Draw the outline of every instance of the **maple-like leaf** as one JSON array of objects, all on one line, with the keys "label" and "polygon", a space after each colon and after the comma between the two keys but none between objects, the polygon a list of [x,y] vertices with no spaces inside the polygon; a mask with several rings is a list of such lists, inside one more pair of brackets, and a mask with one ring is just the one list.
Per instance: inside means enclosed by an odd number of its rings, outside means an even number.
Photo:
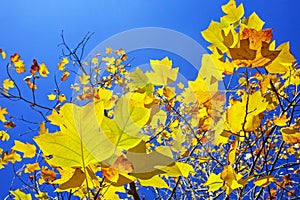
[{"label": "maple-like leaf", "polygon": [[258,179],[254,181],[254,184],[258,186],[265,187],[272,183],[273,182],[277,181],[276,180],[276,178],[275,178],[271,175],[267,175],[269,176],[265,176]]},{"label": "maple-like leaf", "polygon": [[56,99],[56,95],[52,93],[48,95],[48,99],[51,100],[51,101]]},{"label": "maple-like leaf", "polygon": [[40,67],[39,72],[42,77],[47,77],[48,73],[49,75],[50,73],[48,70],[48,69],[44,63],[40,64]]},{"label": "maple-like leaf", "polygon": [[276,116],[274,120],[274,124],[278,126],[286,126],[287,123],[290,118],[286,116],[288,115],[286,113],[280,116],[281,117]]},{"label": "maple-like leaf", "polygon": [[247,27],[255,29],[257,31],[261,30],[262,28],[265,23],[265,21],[264,23],[254,11],[249,17],[248,19],[247,26]]},{"label": "maple-like leaf", "polygon": [[112,54],[113,50],[112,47],[107,47],[105,51],[106,54]]},{"label": "maple-like leaf", "polygon": [[2,164],[6,164],[7,166],[8,162],[14,163],[18,161],[18,162],[22,160],[21,156],[19,156],[21,155],[12,150],[11,152],[4,152],[2,155],[2,160],[0,160],[0,168],[2,168],[1,166]]},{"label": "maple-like leaf", "polygon": [[39,165],[39,163],[36,162],[36,163],[29,164],[31,163],[27,164],[26,163],[26,167],[24,171],[25,173],[29,173],[34,172],[41,169]]},{"label": "maple-like leaf", "polygon": [[10,137],[10,136],[6,131],[2,130],[0,130],[0,140],[4,141],[8,141]]},{"label": "maple-like leaf", "polygon": [[[237,133],[241,131],[252,131],[259,126],[263,116],[263,112],[264,112],[268,105],[268,102],[263,98],[261,93],[260,91],[256,91],[256,92],[250,95],[246,94],[242,96],[242,101],[234,100],[232,101],[232,105],[228,108],[227,113],[227,122],[232,132]],[[247,118],[246,115],[246,110],[247,112]],[[246,121],[245,119],[246,116]]]},{"label": "maple-like leaf", "polygon": [[43,166],[41,172],[41,176],[44,182],[45,181],[46,183],[50,183],[54,181],[55,179],[56,181],[56,172],[52,170],[45,166]]},{"label": "maple-like leaf", "polygon": [[194,173],[195,172],[193,168],[190,164],[181,162],[175,162],[174,164],[167,166],[161,166],[157,165],[155,168],[162,170],[167,176],[176,177],[182,176],[187,178],[188,177],[190,173]]},{"label": "maple-like leaf", "polygon": [[25,67],[24,62],[23,60],[20,60],[20,55],[16,53],[14,55],[10,56],[11,61],[15,67],[16,72],[20,74],[25,72],[26,71]]},{"label": "maple-like leaf", "polygon": [[80,77],[79,75],[79,80],[81,84],[85,85],[89,83],[90,79],[90,76],[85,74],[84,72]]},{"label": "maple-like leaf", "polygon": [[114,106],[113,95],[113,91],[111,90],[106,89],[99,87],[97,90],[97,92],[95,96],[95,101],[98,102],[102,102],[104,107],[104,109],[110,109]]},{"label": "maple-like leaf", "polygon": [[143,72],[140,68],[136,68],[135,71],[129,73],[128,75],[131,80],[133,81],[129,83],[129,87],[135,89],[139,88],[143,88],[145,86],[150,82],[147,76]]},{"label": "maple-like leaf", "polygon": [[130,135],[135,136],[140,130],[148,121],[150,117],[150,110],[146,108],[138,107],[133,106],[130,101],[129,98],[130,93],[126,95],[122,97],[121,97],[117,103],[115,111],[115,120],[119,128],[124,132]]},{"label": "maple-like leaf", "polygon": [[31,158],[35,156],[36,152],[36,147],[33,145],[28,143],[24,143],[20,141],[16,140],[15,139],[15,144],[12,148],[13,150],[18,151],[23,153],[25,155],[22,157],[27,158]]},{"label": "maple-like leaf", "polygon": [[102,105],[100,104],[90,103],[82,107],[71,104],[66,104],[62,106],[59,113],[54,110],[48,118],[51,122],[51,123],[60,127],[60,131],[55,133],[46,133],[34,138],[34,140],[38,145],[46,156],[51,156],[52,158],[47,162],[56,166],[67,167],[83,167],[93,163],[97,163],[108,158],[113,154],[115,146],[114,146],[100,129],[101,119],[104,112],[103,107],[99,109],[97,107]]},{"label": "maple-like leaf", "polygon": [[170,147],[164,146],[160,146],[150,153],[146,153],[146,143],[143,141],[141,141],[140,144],[133,148],[128,150],[126,157],[129,160],[133,167],[133,171],[129,174],[139,179],[146,180],[150,179],[154,176],[160,174],[165,174],[163,175],[174,177],[183,176],[187,177],[190,172],[194,172],[193,167],[188,164],[174,161],[172,153]]},{"label": "maple-like leaf", "polygon": [[230,24],[234,23],[238,21],[243,17],[244,13],[244,9],[243,4],[240,4],[237,8],[235,0],[230,0],[227,4],[222,6],[222,8],[223,12],[227,14],[221,18],[221,20],[226,22]]},{"label": "maple-like leaf", "polygon": [[214,173],[211,173],[208,178],[208,179],[204,184],[204,185],[209,187],[208,191],[210,192],[211,191],[216,191],[220,189],[224,184],[224,182],[221,178],[221,174],[218,174],[218,175]]},{"label": "maple-like leaf", "polygon": [[288,71],[289,67],[293,65],[293,64],[296,60],[292,54],[291,55],[290,49],[289,42],[287,42],[282,44],[276,48],[276,51],[280,52],[276,58],[265,68],[271,73],[278,73],[282,74]]},{"label": "maple-like leaf", "polygon": [[157,86],[162,86],[173,83],[177,78],[177,76],[179,68],[172,68],[172,60],[169,60],[168,56],[163,59],[161,60],[150,60],[150,64],[152,68],[152,71],[148,72],[146,72],[146,75],[151,83]]},{"label": "maple-like leaf", "polygon": [[5,122],[6,122],[5,116],[3,115],[8,114],[7,109],[5,108],[1,108],[0,106],[0,121]]},{"label": "maple-like leaf", "polygon": [[206,30],[202,31],[201,33],[204,39],[209,42],[212,43],[213,46],[217,47],[220,51],[224,53],[225,52],[228,50],[228,47],[223,43],[224,39],[222,33],[222,29],[220,23],[213,21],[212,20],[209,26]]},{"label": "maple-like leaf", "polygon": [[[57,100],[60,102],[65,102],[66,100],[66,96],[63,94],[59,95],[58,94]],[[52,95],[52,97],[53,97],[53,96]]]},{"label": "maple-like leaf", "polygon": [[101,126],[101,130],[111,142],[111,143],[115,145],[115,148],[119,148],[127,150],[136,146],[137,144],[141,142],[143,136],[146,136],[142,134],[135,134],[131,133],[129,134],[124,130],[122,130],[116,122],[115,120],[110,119],[106,117],[104,117]]},{"label": "maple-like leaf", "polygon": [[86,174],[79,168],[75,168],[75,169],[64,169],[62,174],[62,170],[60,171],[62,176],[61,175],[60,179],[53,181],[54,184],[60,184],[58,188],[60,190],[55,190],[58,191],[62,191],[66,190],[75,189],[81,186],[86,178]]},{"label": "maple-like leaf", "polygon": [[58,69],[62,71],[66,68],[65,67],[69,62],[68,58],[66,57],[62,59],[58,64]]},{"label": "maple-like leaf", "polygon": [[12,89],[10,88],[14,88],[14,82],[13,81],[9,79],[5,79],[3,82],[3,88],[7,90]]},{"label": "maple-like leaf", "polygon": [[157,176],[154,176],[149,179],[139,179],[140,184],[143,186],[147,186],[159,188],[165,188],[169,189],[169,187],[165,180],[161,177],[159,175],[155,175]]},{"label": "maple-like leaf", "polygon": [[238,182],[242,179],[242,175],[240,174],[236,174],[236,173],[230,164],[229,166],[225,166],[223,171],[221,173],[221,179],[224,180],[226,187],[226,193],[229,194],[230,194],[232,190],[242,187],[244,186]]},{"label": "maple-like leaf", "polygon": [[300,143],[300,131],[296,129],[295,129],[292,127],[288,127],[286,128],[282,128],[280,131],[282,134],[283,139],[286,143],[291,144],[293,144]]},{"label": "maple-like leaf", "polygon": [[11,191],[9,192],[13,195],[14,195],[15,198],[13,199],[18,200],[32,200],[32,198],[31,194],[27,194],[22,191],[21,189],[16,189],[18,190]]},{"label": "maple-like leaf", "polygon": [[98,66],[99,65],[99,61],[98,57],[94,57],[93,59],[92,57],[92,61],[91,59],[92,64]]}]

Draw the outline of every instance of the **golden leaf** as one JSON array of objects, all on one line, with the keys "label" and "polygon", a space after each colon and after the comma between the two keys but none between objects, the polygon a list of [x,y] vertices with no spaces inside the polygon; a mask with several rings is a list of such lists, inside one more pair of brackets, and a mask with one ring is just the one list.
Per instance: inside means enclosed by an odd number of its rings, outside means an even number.
[{"label": "golden leaf", "polygon": [[42,77],[47,77],[48,73],[49,75],[50,73],[48,70],[48,69],[44,63],[40,64],[40,67],[39,72]]},{"label": "golden leaf", "polygon": [[35,156],[36,152],[36,147],[33,145],[28,143],[24,143],[20,141],[16,140],[15,139],[15,144],[12,148],[12,149],[23,153],[25,155],[22,157],[27,158],[33,158]]},{"label": "golden leaf", "polygon": [[14,88],[14,82],[13,81],[9,79],[5,79],[3,82],[3,88],[7,90],[11,89],[9,88]]},{"label": "golden leaf", "polygon": [[265,187],[269,185],[271,183],[276,181],[276,177],[275,179],[272,175],[267,175],[269,176],[265,176],[258,179],[254,181],[254,184],[257,186]]},{"label": "golden leaf", "polygon": [[62,59],[58,64],[58,69],[62,71],[65,69],[65,64],[66,66],[69,62],[68,57],[67,59],[66,57]]}]

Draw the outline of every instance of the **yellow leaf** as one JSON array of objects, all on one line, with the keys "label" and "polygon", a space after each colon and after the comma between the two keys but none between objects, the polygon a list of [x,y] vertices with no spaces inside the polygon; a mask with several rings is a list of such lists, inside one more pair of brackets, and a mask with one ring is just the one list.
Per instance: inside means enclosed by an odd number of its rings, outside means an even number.
[{"label": "yellow leaf", "polygon": [[159,188],[168,188],[169,190],[169,187],[167,183],[160,177],[157,175],[149,179],[139,179],[140,184],[143,186],[149,186]]},{"label": "yellow leaf", "polygon": [[174,141],[172,145],[172,149],[176,151],[180,152],[185,149],[183,145],[182,145],[185,141],[186,136],[183,133],[181,129],[176,129],[178,130],[174,130],[173,133],[174,134],[173,139]]},{"label": "yellow leaf", "polygon": [[25,66],[22,59],[21,61],[20,59],[20,55],[16,53],[14,55],[10,56],[11,61],[15,67],[16,72],[20,74],[26,71]]},{"label": "yellow leaf", "polygon": [[213,44],[212,45],[216,46],[221,52],[225,53],[228,49],[224,43],[223,44],[224,39],[222,35],[222,29],[220,25],[220,23],[213,21],[212,20],[209,26],[206,30],[202,31],[201,33],[204,39],[209,42]]},{"label": "yellow leaf", "polygon": [[241,86],[243,86],[247,84],[247,81],[245,77],[241,77],[238,81]]},{"label": "yellow leaf", "polygon": [[18,200],[32,200],[32,198],[31,194],[27,194],[22,191],[21,189],[18,189],[14,191],[10,191],[11,194],[15,196],[15,198],[13,199]]},{"label": "yellow leaf", "polygon": [[59,189],[62,190],[68,190],[66,189],[70,190],[71,189],[80,187],[86,178],[86,176],[84,172],[79,168],[75,168],[75,170],[70,178],[65,182],[60,184]]},{"label": "yellow leaf", "polygon": [[156,106],[152,108],[151,113],[151,118],[152,116],[150,124],[154,129],[155,126],[156,128],[158,124],[160,124],[164,125],[166,121],[167,117],[167,115],[165,111],[158,108],[160,107]]},{"label": "yellow leaf", "polygon": [[163,88],[163,94],[167,99],[171,99],[175,97],[176,95],[175,88],[174,87],[166,86]]},{"label": "yellow leaf", "polygon": [[295,69],[294,66],[293,67],[289,67],[291,68],[281,77],[284,79],[286,79],[284,84],[284,88],[286,88],[290,86],[290,85],[294,85],[296,86],[300,85],[300,67],[299,69]]},{"label": "yellow leaf", "polygon": [[216,175],[218,174],[211,173],[208,178],[208,179],[204,184],[204,185],[209,187],[209,188],[208,192],[220,190],[219,189],[223,186],[224,182],[221,178],[221,174]]},{"label": "yellow leaf", "polygon": [[278,126],[286,126],[286,124],[289,120],[291,118],[287,118],[287,113],[284,114],[279,117],[277,115],[274,120],[274,124]]},{"label": "yellow leaf", "polygon": [[177,85],[178,88],[180,89],[184,89],[185,85],[181,82],[180,81]]},{"label": "yellow leaf", "polygon": [[51,100],[55,100],[56,99],[56,95],[52,93],[48,95],[48,99]]},{"label": "yellow leaf", "polygon": [[232,145],[231,149],[228,155],[228,160],[230,165],[234,164],[236,156],[237,141],[234,141]]},{"label": "yellow leaf", "polygon": [[146,108],[138,107],[133,106],[130,102],[129,97],[130,93],[129,95],[123,96],[120,98],[116,106],[115,113],[115,120],[119,128],[124,132],[130,135],[135,136],[140,130],[148,121],[150,117],[150,110]]},{"label": "yellow leaf", "polygon": [[39,165],[39,163],[35,162],[37,163],[30,164],[26,164],[26,167],[24,171],[26,173],[30,173],[41,169]]},{"label": "yellow leaf", "polygon": [[121,193],[125,193],[126,191],[125,192],[125,187],[123,185],[120,187],[116,187],[112,185],[107,185],[109,186],[105,187],[101,190],[101,194],[104,200],[105,199],[120,199],[119,195],[115,192]]},{"label": "yellow leaf", "polygon": [[4,89],[9,90],[10,88],[14,88],[14,82],[13,81],[9,79],[5,79],[3,82],[3,88],[6,88]]},{"label": "yellow leaf", "polygon": [[48,132],[48,130],[45,126],[45,122],[43,121],[44,122],[40,123],[40,129],[39,133],[40,135],[45,134],[49,133]]},{"label": "yellow leaf", "polygon": [[145,99],[146,101],[146,93],[144,92],[145,93],[134,92],[130,97],[130,101],[133,106],[138,107],[145,107],[144,105],[146,104]]},{"label": "yellow leaf", "polygon": [[148,72],[146,72],[146,75],[151,83],[157,86],[165,86],[165,85],[173,83],[177,78],[177,76],[179,68],[172,68],[172,61],[167,57],[163,58],[165,59],[159,60],[150,60],[150,64],[152,68],[152,71]]},{"label": "yellow leaf", "polygon": [[68,58],[66,57],[62,59],[58,64],[58,69],[62,71],[65,69],[65,64],[66,66],[69,62]]},{"label": "yellow leaf", "polygon": [[4,141],[8,141],[10,137],[8,133],[6,131],[2,130],[0,132],[0,140]]},{"label": "yellow leaf", "polygon": [[[90,165],[85,169],[87,173],[85,174],[82,169],[82,168],[75,167],[77,168],[58,168],[59,173],[60,175],[59,179],[57,179],[51,182],[51,184],[57,184],[60,186],[54,191],[57,192],[69,191],[72,190],[77,191],[81,190],[82,187],[86,187],[86,181],[90,187],[95,187],[99,186],[98,184],[93,181],[99,181],[99,180],[95,175],[96,169],[95,171],[93,165]],[[75,195],[78,196],[82,194],[78,193]]]},{"label": "yellow leaf", "polygon": [[5,116],[4,115],[9,113],[7,112],[6,108],[1,108],[0,106],[0,119],[2,122],[6,122]]},{"label": "yellow leaf", "polygon": [[289,42],[286,42],[277,47],[276,51],[280,51],[279,55],[265,68],[271,73],[280,73],[280,74],[284,73],[288,71],[288,67],[292,65],[296,60],[292,54],[290,53],[290,49]]},{"label": "yellow leaf", "polygon": [[137,135],[132,134],[128,134],[121,129],[119,127],[115,120],[112,120],[106,117],[104,117],[101,125],[101,129],[105,134],[108,139],[117,147],[127,150],[134,147],[141,142],[141,135],[135,134]]},{"label": "yellow leaf", "polygon": [[48,70],[48,69],[44,63],[40,64],[40,67],[39,72],[42,77],[47,77],[48,73],[49,75],[50,73]]},{"label": "yellow leaf", "polygon": [[289,128],[283,128],[279,131],[282,133],[283,139],[286,143],[291,144],[293,144],[300,143],[300,131],[297,130],[292,127],[287,127]]},{"label": "yellow leaf", "polygon": [[95,97],[96,98],[96,102],[98,101],[103,102],[104,109],[111,109],[114,105],[114,101],[112,100],[113,96],[113,91],[111,90],[106,89],[99,87],[97,91],[97,93]]},{"label": "yellow leaf", "polygon": [[[227,111],[227,123],[229,126],[232,132],[237,133],[241,131],[244,131],[243,128],[246,131],[252,131],[256,129],[259,125],[262,119],[263,112],[264,112],[268,105],[268,102],[265,100],[260,91],[256,91],[256,92],[250,95],[246,94],[242,96],[242,101],[234,100],[231,104]],[[246,106],[248,109],[248,113],[245,122],[244,118],[246,115]]]},{"label": "yellow leaf", "polygon": [[33,158],[35,156],[36,152],[36,147],[33,145],[28,143],[24,143],[20,141],[16,140],[15,141],[15,145],[11,148],[13,149],[20,152],[24,153],[24,158]]},{"label": "yellow leaf", "polygon": [[228,14],[225,16],[223,16],[221,20],[226,22],[230,24],[234,23],[238,21],[243,17],[244,13],[244,9],[243,4],[241,4],[237,7],[236,8],[236,4],[235,0],[230,0],[227,4],[222,6],[222,9],[225,14]]},{"label": "yellow leaf", "polygon": [[85,74],[84,72],[81,76],[79,76],[80,83],[84,85],[88,84],[90,80],[90,76]]},{"label": "yellow leaf", "polygon": [[112,47],[107,47],[105,51],[106,54],[112,54],[113,50]]},{"label": "yellow leaf", "polygon": [[93,65],[99,65],[99,62],[98,57],[94,57],[94,59],[93,57],[91,61]]},{"label": "yellow leaf", "polygon": [[140,68],[136,68],[136,70],[132,72],[130,72],[128,76],[129,76],[132,81],[132,82],[129,83],[129,87],[133,89],[140,88],[144,87],[145,86],[149,83],[149,80],[147,76],[143,72]]},{"label": "yellow leaf", "polygon": [[103,56],[102,61],[107,62],[105,63],[109,66],[114,64],[115,62],[115,58],[113,57],[104,57]]},{"label": "yellow leaf", "polygon": [[3,59],[6,59],[6,53],[1,49],[0,48],[0,53]]},{"label": "yellow leaf", "polygon": [[113,154],[115,147],[101,130],[99,124],[102,124],[98,120],[97,115],[103,115],[103,112],[98,114],[96,107],[100,105],[94,103],[90,103],[81,107],[76,105],[67,103],[60,108],[59,114],[57,111],[53,110],[52,114],[48,117],[52,124],[60,127],[60,131],[55,133],[49,133],[40,135],[34,138],[35,141],[46,156],[52,155],[51,159],[47,160],[48,163],[56,166],[67,167],[81,167],[100,162],[108,158]]},{"label": "yellow leaf", "polygon": [[240,174],[236,174],[236,173],[230,164],[229,166],[225,166],[224,169],[221,174],[221,179],[225,181],[226,191],[227,194],[230,194],[232,190],[236,189],[240,187],[242,187],[244,186],[237,182],[240,181],[242,179],[242,175]]},{"label": "yellow leaf", "polygon": [[260,19],[258,15],[254,12],[253,12],[248,19],[247,27],[248,26],[250,28],[252,28],[258,31],[262,29],[262,28],[265,23],[265,22]]},{"label": "yellow leaf", "polygon": [[269,185],[271,183],[276,181],[276,177],[275,179],[272,175],[267,175],[269,176],[265,176],[258,179],[254,181],[254,183],[256,186],[265,187]]},{"label": "yellow leaf", "polygon": [[161,170],[165,172],[167,176],[176,177],[182,176],[187,178],[190,173],[194,173],[194,169],[193,168],[190,164],[181,162],[175,162],[175,164],[167,166],[161,166],[157,165],[156,168]]},{"label": "yellow leaf", "polygon": [[8,164],[8,162],[15,163],[17,160],[18,162],[22,160],[20,155],[15,152],[16,151],[12,151],[9,153],[6,152],[2,154],[2,163],[4,164]]},{"label": "yellow leaf", "polygon": [[50,199],[47,192],[43,192],[39,191],[37,195],[36,193],[35,196],[38,200],[49,200]]}]

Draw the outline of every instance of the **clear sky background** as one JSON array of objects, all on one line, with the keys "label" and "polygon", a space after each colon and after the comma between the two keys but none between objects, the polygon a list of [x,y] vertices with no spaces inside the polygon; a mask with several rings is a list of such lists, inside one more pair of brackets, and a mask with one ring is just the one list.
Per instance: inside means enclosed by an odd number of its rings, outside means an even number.
[{"label": "clear sky background", "polygon": [[[149,1],[143,0],[88,0],[84,1],[56,0],[47,1],[35,0],[16,0],[12,1],[2,1],[0,4],[1,24],[0,35],[0,47],[8,53],[8,56],[16,52],[20,54],[29,68],[32,58],[36,58],[40,62],[46,63],[50,70],[56,68],[61,52],[57,45],[61,42],[60,37],[60,32],[64,29],[65,37],[71,46],[76,45],[88,31],[95,33],[86,47],[86,55],[98,44],[102,41],[117,33],[135,28],[146,27],[161,27],[175,30],[187,35],[197,41],[205,48],[208,44],[203,39],[200,32],[207,28],[211,20],[218,20],[223,14],[221,10],[221,5],[225,4],[228,0],[190,0],[186,1],[172,0],[153,0]],[[237,0],[238,4],[242,2],[245,8],[245,16],[249,16],[254,10],[266,23],[264,28],[273,28],[274,39],[276,39],[278,44],[289,40],[291,45],[291,51],[298,60],[300,57],[300,0]],[[2,199],[7,193],[11,179],[11,166],[6,169],[0,171],[0,199]],[[0,61],[0,68],[4,68],[6,63]],[[5,106],[3,100],[0,98],[0,106]],[[2,147],[4,143],[0,143]]]}]

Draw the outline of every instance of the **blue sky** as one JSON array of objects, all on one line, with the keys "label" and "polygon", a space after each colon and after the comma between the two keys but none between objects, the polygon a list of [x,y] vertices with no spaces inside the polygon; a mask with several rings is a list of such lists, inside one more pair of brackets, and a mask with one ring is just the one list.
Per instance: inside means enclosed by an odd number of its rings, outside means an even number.
[{"label": "blue sky", "polygon": [[[124,0],[120,1],[114,0],[61,1],[57,0],[46,1],[34,0],[22,1],[24,0],[17,0],[13,1],[3,1],[0,6],[1,20],[0,43],[0,47],[8,53],[8,56],[16,52],[18,52],[29,66],[32,59],[35,58],[40,62],[45,62],[50,69],[56,69],[61,52],[57,45],[61,42],[60,37],[60,32],[64,29],[65,37],[72,47],[88,32],[93,32],[95,33],[89,42],[86,48],[86,55],[99,43],[115,34],[135,28],[148,27],[158,27],[171,29],[187,35],[198,42],[201,46],[206,47],[208,44],[203,39],[200,32],[207,28],[211,20],[218,20],[222,16],[221,5],[226,3],[226,0],[192,0],[188,1],[170,0],[153,0],[149,1],[137,0]],[[300,50],[299,46],[300,42],[300,25],[299,0],[274,0],[270,1],[252,0],[243,1],[237,0],[237,4],[243,2],[245,9],[245,15],[248,16],[254,11],[266,22],[265,28],[273,28],[274,37],[277,41],[277,44],[287,41],[291,42],[291,51],[295,55],[296,59],[300,58]],[[0,171],[1,182],[0,187],[0,191],[7,191],[10,183],[11,167]],[[164,54],[160,52],[155,59],[161,59]],[[144,51],[144,54],[154,56],[155,54]],[[4,101],[0,98],[0,105],[4,106]],[[1,61],[0,68],[6,65]],[[0,193],[0,198],[5,194]]]}]

